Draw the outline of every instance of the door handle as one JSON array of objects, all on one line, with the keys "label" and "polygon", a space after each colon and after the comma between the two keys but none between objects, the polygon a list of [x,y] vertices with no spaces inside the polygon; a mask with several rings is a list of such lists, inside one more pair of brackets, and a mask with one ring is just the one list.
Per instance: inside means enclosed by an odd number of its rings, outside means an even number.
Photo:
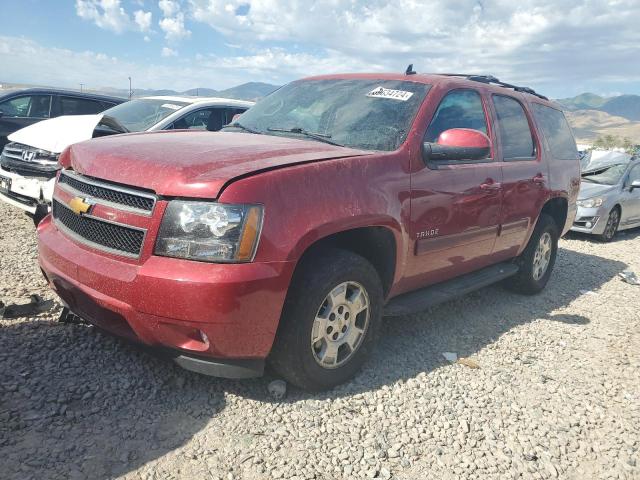
[{"label": "door handle", "polygon": [[532,178],[532,181],[537,184],[539,184],[541,185],[545,183],[545,179],[543,175],[540,173],[538,174]]},{"label": "door handle", "polygon": [[481,183],[480,187],[483,191],[484,190],[492,191],[501,189],[502,187],[501,183],[492,181],[490,182]]}]

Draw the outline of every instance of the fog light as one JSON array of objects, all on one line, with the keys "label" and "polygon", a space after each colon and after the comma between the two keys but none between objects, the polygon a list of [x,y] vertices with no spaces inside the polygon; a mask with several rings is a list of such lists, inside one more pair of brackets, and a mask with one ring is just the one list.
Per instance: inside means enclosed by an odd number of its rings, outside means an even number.
[{"label": "fog light", "polygon": [[592,222],[586,222],[585,226],[587,227],[585,228],[592,228],[593,226]]}]

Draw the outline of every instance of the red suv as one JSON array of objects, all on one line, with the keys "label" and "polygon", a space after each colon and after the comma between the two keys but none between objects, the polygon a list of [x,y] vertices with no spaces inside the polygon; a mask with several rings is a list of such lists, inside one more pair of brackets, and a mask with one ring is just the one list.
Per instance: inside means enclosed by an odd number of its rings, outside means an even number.
[{"label": "red suv", "polygon": [[290,83],[262,100],[220,133],[183,131],[121,135],[92,140],[72,146],[60,156],[63,167],[55,188],[52,214],[38,227],[40,264],[49,282],[72,312],[108,332],[167,350],[183,368],[229,378],[261,375],[266,361],[287,380],[306,389],[328,388],[352,378],[373,349],[383,315],[407,314],[508,277],[507,287],[529,295],[544,289],[555,262],[558,238],[572,225],[581,175],[575,142],[560,107],[530,89],[506,84],[488,76],[407,74],[360,74],[313,77]]}]

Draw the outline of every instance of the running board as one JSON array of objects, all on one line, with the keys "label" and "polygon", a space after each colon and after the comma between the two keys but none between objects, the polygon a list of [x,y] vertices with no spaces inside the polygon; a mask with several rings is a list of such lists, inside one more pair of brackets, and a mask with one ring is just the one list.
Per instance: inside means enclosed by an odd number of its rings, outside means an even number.
[{"label": "running board", "polygon": [[454,279],[401,295],[390,300],[384,308],[384,316],[400,316],[417,313],[427,308],[450,300],[505,279],[516,274],[519,269],[517,265],[509,262],[503,262],[462,276]]}]

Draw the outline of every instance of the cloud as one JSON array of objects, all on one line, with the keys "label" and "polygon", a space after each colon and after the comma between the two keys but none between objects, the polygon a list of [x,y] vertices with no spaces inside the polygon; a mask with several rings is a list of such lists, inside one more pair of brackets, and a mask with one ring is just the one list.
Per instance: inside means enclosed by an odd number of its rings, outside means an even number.
[{"label": "cloud", "polygon": [[173,0],[160,0],[158,3],[159,8],[161,9],[165,17],[171,17],[177,14],[180,10],[180,6],[178,2]]},{"label": "cloud", "polygon": [[131,20],[126,12],[120,5],[120,0],[76,0],[76,12],[78,16],[86,20],[91,20],[99,27],[103,29],[112,31],[116,33],[121,33],[129,28]]},{"label": "cloud", "polygon": [[174,50],[168,47],[163,47],[161,51],[161,56],[164,57],[174,57],[178,55],[177,51]]},{"label": "cloud", "polygon": [[145,12],[141,10],[134,11],[134,20],[138,27],[141,32],[149,32],[152,22],[152,12]]},{"label": "cloud", "polygon": [[344,2],[333,0],[301,2],[292,0],[257,0],[247,4],[246,0],[190,0],[190,14],[195,20],[206,24],[234,42],[257,47],[285,43],[300,45],[300,49],[315,52],[316,57],[332,58],[334,52],[357,61],[380,65],[398,72],[412,62],[420,72],[441,72],[490,73],[514,82],[546,84],[563,81],[580,80],[589,75],[617,78],[637,78],[640,72],[637,66],[637,47],[640,37],[637,21],[640,16],[640,2],[633,0],[575,0],[564,2],[560,8],[556,0],[520,0],[516,2],[504,0],[433,0],[426,2],[411,0],[377,0]]},{"label": "cloud", "polygon": [[168,18],[164,18],[159,21],[159,25],[162,31],[165,33],[165,37],[168,42],[174,42],[190,36],[192,32],[185,28],[184,19],[184,13],[179,13],[174,17]]},{"label": "cloud", "polygon": [[79,17],[93,22],[100,28],[114,32],[119,34],[129,30],[144,32],[150,31],[152,20],[152,13],[141,10],[134,11],[133,20],[121,5],[121,0],[76,0],[76,13]]}]

